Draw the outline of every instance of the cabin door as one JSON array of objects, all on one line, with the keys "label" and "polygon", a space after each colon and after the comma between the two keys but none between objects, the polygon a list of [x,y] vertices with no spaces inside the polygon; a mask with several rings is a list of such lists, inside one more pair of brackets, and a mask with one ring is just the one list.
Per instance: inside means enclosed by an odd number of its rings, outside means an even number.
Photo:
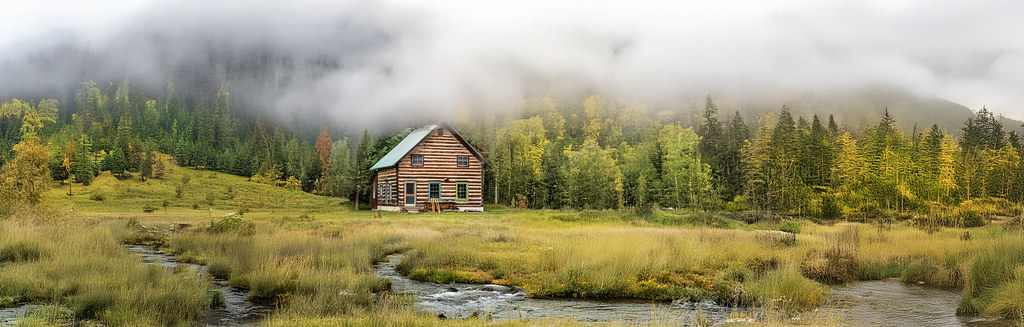
[{"label": "cabin door", "polygon": [[415,205],[416,197],[416,182],[405,182],[405,206],[411,206]]}]

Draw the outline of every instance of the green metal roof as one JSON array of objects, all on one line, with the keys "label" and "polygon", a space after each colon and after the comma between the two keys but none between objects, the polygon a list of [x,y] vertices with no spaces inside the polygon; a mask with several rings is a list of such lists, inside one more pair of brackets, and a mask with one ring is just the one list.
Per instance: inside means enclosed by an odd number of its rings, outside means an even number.
[{"label": "green metal roof", "polygon": [[438,125],[430,125],[414,130],[390,151],[369,169],[372,171],[383,168],[391,167],[397,164],[402,157],[403,157],[417,145],[432,131],[438,127]]}]

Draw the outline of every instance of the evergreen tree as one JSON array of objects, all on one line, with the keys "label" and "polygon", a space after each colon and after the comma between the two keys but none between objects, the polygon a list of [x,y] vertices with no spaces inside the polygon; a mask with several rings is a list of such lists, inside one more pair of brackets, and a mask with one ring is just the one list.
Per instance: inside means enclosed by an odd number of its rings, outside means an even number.
[{"label": "evergreen tree", "polygon": [[705,108],[703,114],[703,121],[697,130],[697,135],[700,136],[700,142],[698,146],[701,160],[709,165],[711,169],[712,183],[724,200],[732,200],[725,188],[726,178],[725,148],[727,140],[725,139],[722,124],[718,118],[718,110],[709,94],[706,98]]},{"label": "evergreen tree", "polygon": [[153,167],[156,160],[154,153],[151,151],[144,151],[140,165],[139,171],[140,173],[140,178],[145,181],[153,176],[154,171]]},{"label": "evergreen tree", "polygon": [[127,166],[124,152],[121,147],[116,147],[113,151],[105,157],[102,163],[102,169],[110,171],[115,176],[123,178],[126,171],[126,166]]},{"label": "evergreen tree", "polygon": [[722,197],[727,200],[732,200],[737,196],[742,195],[745,181],[742,163],[742,150],[750,136],[750,130],[737,110],[726,131],[725,146],[722,156],[722,180],[723,190]]},{"label": "evergreen tree", "polygon": [[799,209],[801,204],[806,203],[803,198],[806,191],[799,175],[800,171],[798,166],[799,146],[799,136],[795,121],[788,109],[784,106],[780,113],[779,118],[772,131],[768,151],[769,160],[768,164],[769,174],[774,176],[768,186],[768,202],[773,204],[772,209],[782,212],[787,212],[795,209]]},{"label": "evergreen tree", "polygon": [[348,198],[353,194],[354,190],[352,183],[354,172],[352,163],[353,159],[349,146],[349,142],[347,136],[331,145],[331,162],[332,162],[330,175],[333,176],[333,181],[336,185],[332,188],[334,191],[334,196]]},{"label": "evergreen tree", "polygon": [[770,185],[776,184],[777,175],[772,173],[770,168],[771,160],[770,147],[771,143],[772,127],[774,120],[774,115],[769,114],[758,118],[758,128],[753,137],[744,144],[742,160],[745,174],[745,194],[747,202],[752,209],[759,210],[769,210],[777,205],[772,202],[774,198],[770,197]]},{"label": "evergreen tree", "polygon": [[368,198],[372,174],[369,169],[375,162],[371,162],[370,153],[370,148],[372,140],[368,131],[364,129],[364,132],[356,151],[355,158],[355,162],[353,166],[356,170],[354,175],[355,179],[354,186],[356,195],[355,199],[358,204],[360,198]]}]

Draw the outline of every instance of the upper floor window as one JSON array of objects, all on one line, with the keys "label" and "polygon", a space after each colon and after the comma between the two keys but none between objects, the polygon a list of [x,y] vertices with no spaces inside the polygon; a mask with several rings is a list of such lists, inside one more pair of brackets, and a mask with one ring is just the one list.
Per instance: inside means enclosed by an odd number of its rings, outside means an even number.
[{"label": "upper floor window", "polygon": [[469,165],[469,161],[468,156],[458,156],[457,158],[457,162],[459,167],[468,167]]},{"label": "upper floor window", "polygon": [[423,155],[421,154],[412,154],[411,157],[411,162],[412,166],[423,166]]}]

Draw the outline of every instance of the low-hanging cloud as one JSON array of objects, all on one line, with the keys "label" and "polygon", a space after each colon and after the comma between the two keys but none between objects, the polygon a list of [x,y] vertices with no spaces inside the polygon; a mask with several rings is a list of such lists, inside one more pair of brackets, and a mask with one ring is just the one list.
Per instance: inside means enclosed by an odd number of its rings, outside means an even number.
[{"label": "low-hanging cloud", "polygon": [[506,110],[520,106],[522,96],[585,91],[659,104],[669,104],[711,92],[743,96],[777,90],[823,92],[878,86],[905,89],[923,96],[939,96],[977,109],[983,105],[1011,117],[1024,119],[1024,44],[1019,37],[1024,31],[1024,1],[828,1],[592,1],[314,1],[164,1],[142,2],[112,0],[96,4],[0,3],[9,9],[0,14],[0,96],[45,96],[49,92],[72,92],[79,80],[129,81],[145,89],[160,90],[171,80],[178,89],[214,90],[225,80],[234,92],[233,101],[243,108],[279,113],[283,117],[323,116],[355,125],[453,118],[460,110]]}]

